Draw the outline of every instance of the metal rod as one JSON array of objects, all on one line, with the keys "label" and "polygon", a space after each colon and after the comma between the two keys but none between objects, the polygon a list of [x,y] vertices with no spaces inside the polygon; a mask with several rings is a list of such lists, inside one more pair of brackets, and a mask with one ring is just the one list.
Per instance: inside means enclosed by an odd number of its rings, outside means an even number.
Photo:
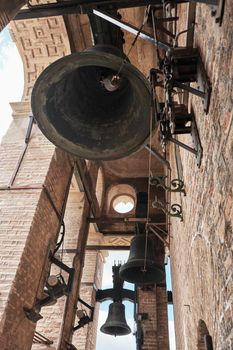
[{"label": "metal rod", "polygon": [[150,146],[146,145],[145,148],[158,160],[162,163],[169,169],[171,169],[171,167],[169,161],[167,160],[161,155],[153,148],[151,147],[150,149]]},{"label": "metal rod", "polygon": [[179,141],[178,140],[171,137],[172,138],[168,138],[167,140],[174,143],[175,144],[176,144],[181,147],[194,154],[197,156],[197,154],[198,154],[196,150]]},{"label": "metal rod", "polygon": [[174,87],[177,87],[187,91],[195,95],[204,99],[206,98],[206,93],[202,91],[200,91],[189,86],[179,82],[175,80],[173,84]]},{"label": "metal rod", "polygon": [[39,184],[38,185],[34,184],[36,185],[29,185],[13,186],[2,186],[0,187],[0,191],[11,190],[41,190],[43,189],[43,185]]},{"label": "metal rod", "polygon": [[92,311],[94,308],[95,307],[91,306],[82,299],[81,299],[79,296],[78,301]]},{"label": "metal rod", "polygon": [[157,238],[163,242],[165,246],[167,246],[169,249],[169,244],[155,231],[151,226],[150,229],[157,237]]},{"label": "metal rod", "polygon": [[25,144],[22,152],[17,163],[16,167],[13,172],[12,176],[8,185],[8,187],[11,187],[13,184],[15,180],[21,165],[27,149],[28,147],[29,142],[33,125],[34,121],[34,119],[33,115],[30,115],[29,118],[29,122],[28,127],[26,133],[25,140]]},{"label": "metal rod", "polygon": [[107,230],[107,229],[105,230],[101,229],[101,233],[105,236],[123,236],[121,235],[128,236],[133,236],[135,233],[135,231],[131,230],[133,231],[126,231],[122,232],[118,230],[118,231]]},{"label": "metal rod", "polygon": [[[127,252],[130,248],[130,246],[122,246],[104,245],[91,245],[86,247],[86,250],[90,251],[103,250],[115,250],[119,251],[123,250],[123,251],[127,250]],[[63,249],[64,253],[70,254],[74,254],[78,252],[78,249]]]},{"label": "metal rod", "polygon": [[44,341],[44,343],[45,345],[49,345],[53,344],[53,341],[49,340],[48,338],[36,331],[35,332],[34,336],[36,339],[36,337],[40,340]]},{"label": "metal rod", "polygon": [[[103,224],[120,223],[135,223],[139,222],[146,223],[148,220],[147,218],[141,218],[123,217],[111,217],[95,218],[89,217],[88,219],[87,217],[87,222],[92,223],[99,223]],[[164,225],[164,222],[158,222],[157,225]],[[149,223],[150,221],[152,224],[152,218],[149,218]],[[161,218],[161,215],[160,216]]]},{"label": "metal rod", "polygon": [[149,224],[149,227],[151,227],[151,225],[155,227],[155,229],[160,230],[158,231],[162,231],[160,232],[167,236],[168,232],[159,227],[158,228],[156,224]]},{"label": "metal rod", "polygon": [[[93,14],[94,14],[123,29],[126,30],[134,35],[138,35],[139,30],[138,28],[123,21],[118,19],[118,18],[109,14],[105,12],[93,9]],[[156,45],[161,48],[167,50],[172,46],[168,44],[160,41],[157,41],[153,36],[148,33],[144,31],[141,31],[139,35],[140,38],[153,44],[154,45]]]}]

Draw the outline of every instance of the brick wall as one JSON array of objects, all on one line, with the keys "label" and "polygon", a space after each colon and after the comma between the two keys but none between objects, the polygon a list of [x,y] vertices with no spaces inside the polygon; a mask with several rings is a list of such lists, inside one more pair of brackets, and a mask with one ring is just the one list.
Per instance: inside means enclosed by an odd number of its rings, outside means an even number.
[{"label": "brick wall", "polygon": [[149,287],[146,291],[138,287],[138,314],[146,314],[146,319],[142,319],[141,324],[142,329],[143,333],[143,341],[142,350],[168,350],[169,348],[168,328],[167,309],[167,304],[166,287]]},{"label": "brick wall", "polygon": [[54,248],[57,238],[57,232],[59,225],[59,220],[48,198],[47,190],[59,212],[64,200],[72,170],[70,158],[62,152],[56,149],[43,137],[38,129],[34,127],[31,139],[14,182],[10,188],[8,188],[10,176],[17,162],[17,152],[24,143],[24,131],[25,121],[20,119],[14,121],[12,127],[4,139],[1,151],[1,164],[0,219],[1,251],[5,253],[1,255],[1,268],[3,272],[0,277],[1,293],[1,332],[0,339],[1,349],[30,349],[34,326],[25,316],[23,307],[31,308],[36,297],[40,297],[47,272],[49,250]]},{"label": "brick wall", "polygon": [[[220,28],[211,16],[208,6],[198,4],[197,9],[195,37],[195,45],[199,48],[212,85],[212,93],[209,113],[205,116],[201,101],[197,98],[192,98],[192,101],[204,154],[200,169],[197,168],[194,156],[185,151],[180,150],[183,169],[183,174],[187,196],[172,196],[172,202],[181,203],[184,211],[184,223],[179,222],[176,218],[172,220],[171,260],[174,295],[175,322],[178,350],[196,350],[198,343],[198,326],[201,319],[205,323],[209,332],[213,339],[213,345],[216,350],[225,350],[233,348],[233,317],[232,250],[232,220],[233,216],[232,199],[232,188],[233,178],[232,173],[233,138],[232,123],[233,115],[232,74],[233,58],[232,53],[233,5],[232,1],[226,1],[223,23]],[[190,136],[180,137],[181,140],[192,146]],[[173,177],[176,177],[174,155],[173,157]]]}]

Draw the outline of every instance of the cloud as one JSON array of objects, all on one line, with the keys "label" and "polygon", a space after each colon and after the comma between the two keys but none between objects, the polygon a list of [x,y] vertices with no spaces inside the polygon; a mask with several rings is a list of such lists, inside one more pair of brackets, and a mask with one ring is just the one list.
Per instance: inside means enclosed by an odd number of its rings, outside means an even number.
[{"label": "cloud", "polygon": [[0,97],[0,140],[7,130],[12,119],[11,115],[12,113],[9,103],[16,101],[20,101],[22,96],[24,83],[24,79],[23,64],[21,58],[17,49],[15,45],[10,38],[8,33],[6,34],[7,29],[4,29],[4,31],[0,33],[0,44],[1,42],[0,51],[0,79],[2,87]]}]

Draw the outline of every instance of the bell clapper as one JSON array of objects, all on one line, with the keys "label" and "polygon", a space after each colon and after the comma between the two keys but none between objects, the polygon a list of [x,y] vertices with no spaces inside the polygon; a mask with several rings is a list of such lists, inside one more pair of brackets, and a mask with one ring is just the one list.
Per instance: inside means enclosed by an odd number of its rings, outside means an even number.
[{"label": "bell clapper", "polygon": [[120,87],[121,79],[119,75],[114,75],[112,76],[102,77],[101,81],[100,81],[102,85],[107,91],[111,92],[115,91]]}]

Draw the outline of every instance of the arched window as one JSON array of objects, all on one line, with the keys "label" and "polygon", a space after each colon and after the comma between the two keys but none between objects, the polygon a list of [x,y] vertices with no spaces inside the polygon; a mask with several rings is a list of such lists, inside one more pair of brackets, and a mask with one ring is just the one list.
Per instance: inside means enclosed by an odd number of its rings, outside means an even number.
[{"label": "arched window", "polygon": [[209,334],[208,328],[203,320],[199,320],[197,333],[197,350],[213,350],[213,347],[212,338]]},{"label": "arched window", "polygon": [[136,193],[134,188],[126,184],[120,184],[111,187],[108,192],[108,199],[107,210],[109,213],[116,214],[124,214],[128,213],[133,214],[135,211]]}]

